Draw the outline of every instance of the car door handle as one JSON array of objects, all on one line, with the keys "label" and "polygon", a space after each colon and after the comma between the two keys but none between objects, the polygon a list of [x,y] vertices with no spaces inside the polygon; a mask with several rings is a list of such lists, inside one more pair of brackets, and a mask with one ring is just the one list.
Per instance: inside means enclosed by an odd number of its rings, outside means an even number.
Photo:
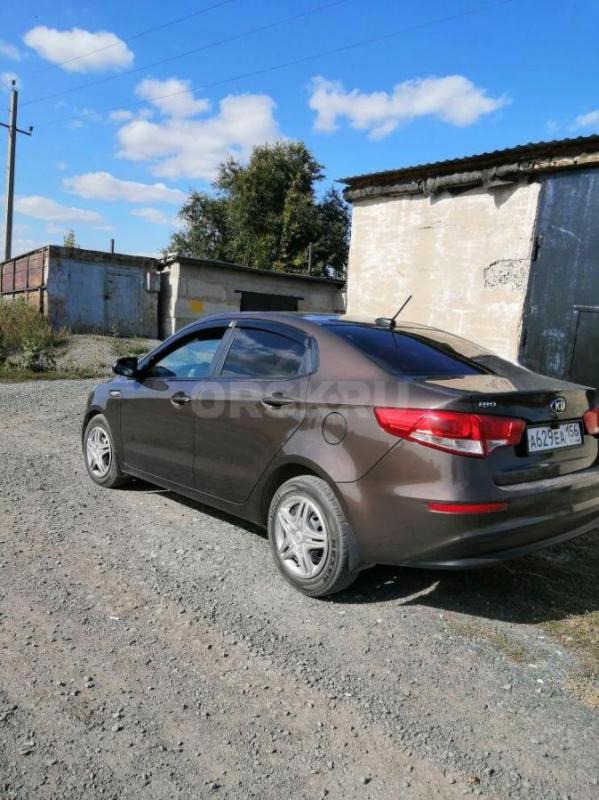
[{"label": "car door handle", "polygon": [[295,402],[293,398],[287,397],[278,393],[276,393],[270,396],[262,398],[262,404],[269,407],[274,408],[279,408],[288,405],[292,404]]},{"label": "car door handle", "polygon": [[174,394],[170,399],[172,404],[178,407],[183,406],[190,402],[191,397],[185,394],[185,393],[181,391]]}]

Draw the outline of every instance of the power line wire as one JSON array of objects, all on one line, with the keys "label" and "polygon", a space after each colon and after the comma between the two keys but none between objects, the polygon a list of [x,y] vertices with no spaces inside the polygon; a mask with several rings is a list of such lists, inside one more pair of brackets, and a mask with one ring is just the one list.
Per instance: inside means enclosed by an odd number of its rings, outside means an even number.
[{"label": "power line wire", "polygon": [[151,68],[175,61],[181,58],[239,40],[253,34],[271,29],[286,23],[294,21],[345,3],[350,0],[334,0],[307,10],[243,32],[192,49],[176,55],[167,57],[117,74],[108,76],[57,92],[39,97],[21,104],[22,107],[49,100],[58,98],[68,94],[99,85],[119,78],[146,71]]},{"label": "power line wire", "polygon": [[87,58],[92,55],[112,48],[118,46],[123,42],[128,43],[142,37],[159,31],[209,12],[213,10],[237,1],[238,0],[219,0],[221,1],[202,8],[183,16],[169,20],[159,25],[141,31],[126,38],[121,39],[117,42],[97,48],[80,55],[55,63],[46,66],[29,74],[29,78],[52,69],[58,68],[78,60]]},{"label": "power line wire", "polygon": [[[446,16],[384,34],[315,53],[260,69],[243,73],[203,85],[193,91],[198,91],[219,86],[247,78],[269,73],[294,66],[324,57],[337,54],[361,47],[385,41],[403,34],[414,32],[496,8],[512,3],[515,0],[499,0],[499,1],[462,12]],[[102,114],[147,104],[148,100],[141,100],[121,104],[99,110],[94,113]],[[85,113],[80,113],[73,116],[48,121],[39,124],[44,125],[65,123],[85,117]],[[186,89],[153,97],[152,102],[187,93],[190,89]]]}]

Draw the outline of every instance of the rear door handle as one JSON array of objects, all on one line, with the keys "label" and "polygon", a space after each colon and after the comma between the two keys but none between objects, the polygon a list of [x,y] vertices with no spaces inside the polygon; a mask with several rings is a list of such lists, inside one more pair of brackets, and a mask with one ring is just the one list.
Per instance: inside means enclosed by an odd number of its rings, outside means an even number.
[{"label": "rear door handle", "polygon": [[191,397],[185,394],[185,393],[181,391],[174,394],[171,398],[171,403],[176,406],[180,407],[185,405],[191,401]]},{"label": "rear door handle", "polygon": [[287,397],[278,393],[276,393],[270,396],[262,398],[262,404],[269,407],[274,408],[279,408],[288,405],[292,404],[295,402],[293,398]]}]

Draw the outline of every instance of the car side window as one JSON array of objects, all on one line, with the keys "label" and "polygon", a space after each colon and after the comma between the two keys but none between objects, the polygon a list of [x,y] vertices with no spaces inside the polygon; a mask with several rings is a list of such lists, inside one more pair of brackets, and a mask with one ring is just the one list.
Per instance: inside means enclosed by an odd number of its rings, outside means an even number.
[{"label": "car side window", "polygon": [[309,351],[303,343],[274,332],[258,329],[238,328],[220,374],[225,377],[232,377],[262,379],[277,379],[292,378],[305,371]]},{"label": "car side window", "polygon": [[154,377],[188,379],[201,379],[210,375],[214,357],[227,328],[218,328],[199,332],[188,338],[181,344],[156,361],[145,375],[149,377]]}]

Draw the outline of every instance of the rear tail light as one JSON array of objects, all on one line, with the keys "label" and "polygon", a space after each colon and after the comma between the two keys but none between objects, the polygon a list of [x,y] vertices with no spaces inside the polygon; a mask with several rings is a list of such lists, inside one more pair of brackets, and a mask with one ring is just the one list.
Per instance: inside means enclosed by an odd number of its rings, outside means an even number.
[{"label": "rear tail light", "polygon": [[586,411],[583,415],[583,420],[587,433],[594,436],[599,435],[599,406]]},{"label": "rear tail light", "polygon": [[496,416],[439,410],[388,408],[375,408],[375,416],[380,426],[389,433],[431,447],[468,456],[485,457],[494,449],[504,446],[514,446],[520,443],[525,427],[524,420]]}]

